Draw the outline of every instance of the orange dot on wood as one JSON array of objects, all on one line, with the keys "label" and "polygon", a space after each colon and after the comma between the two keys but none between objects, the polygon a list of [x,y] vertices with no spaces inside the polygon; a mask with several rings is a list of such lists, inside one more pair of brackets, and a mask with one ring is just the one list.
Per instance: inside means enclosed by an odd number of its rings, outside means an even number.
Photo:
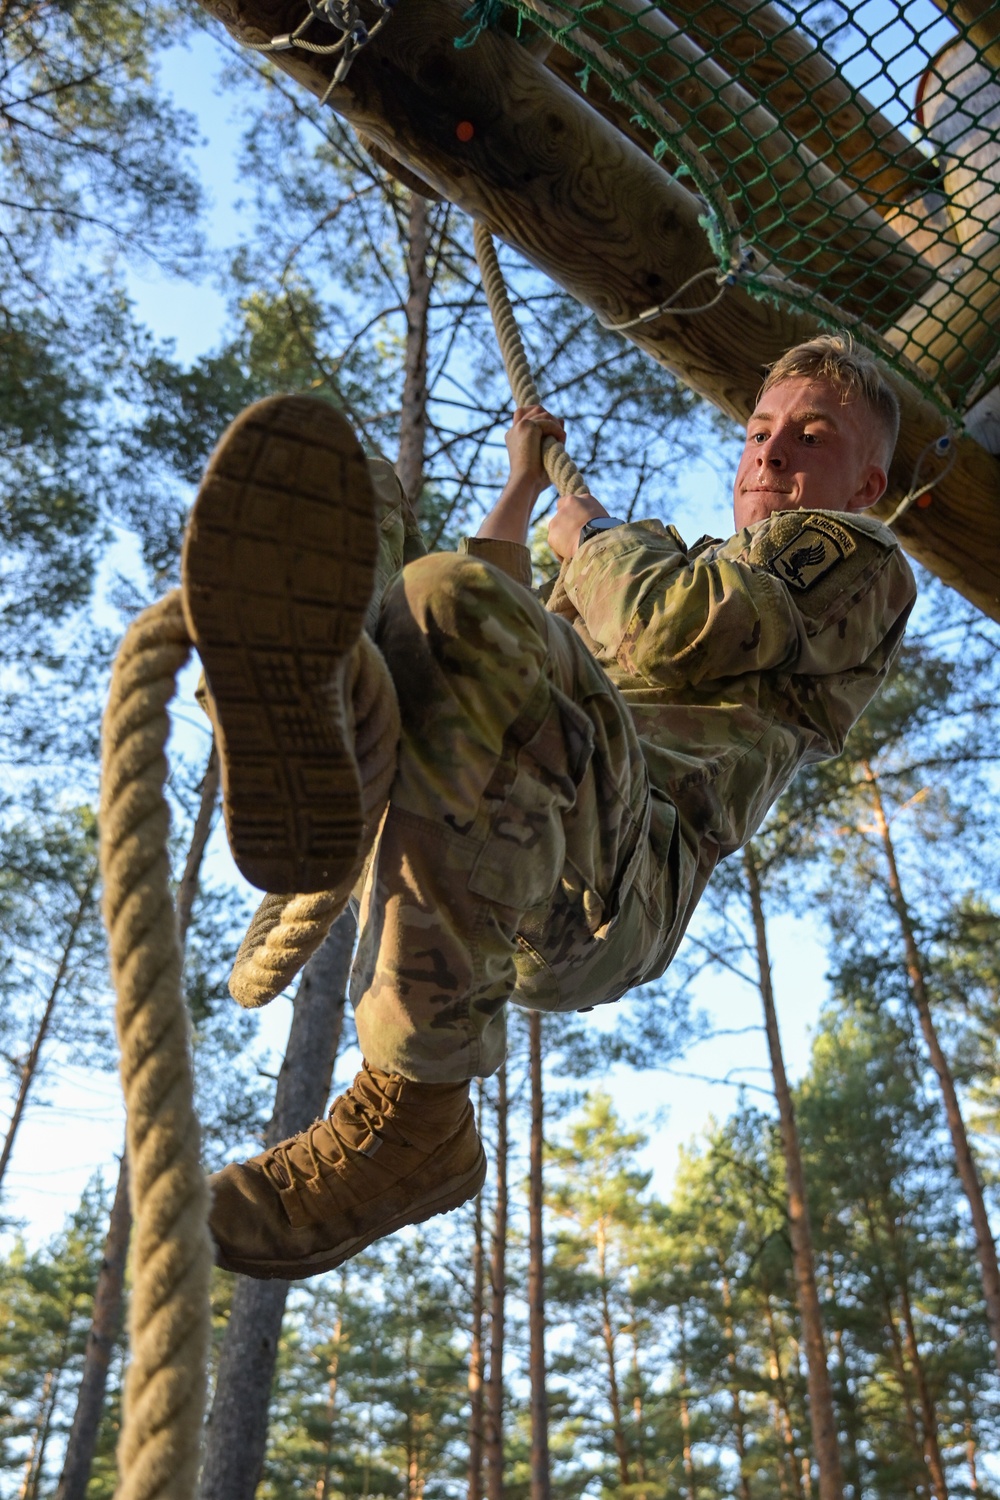
[{"label": "orange dot on wood", "polygon": [[916,502],[918,508],[923,509],[927,508],[933,503],[933,492],[928,492],[918,498]]},{"label": "orange dot on wood", "polygon": [[455,132],[458,140],[464,143],[470,141],[474,135],[474,127],[471,121],[463,120],[457,124]]}]

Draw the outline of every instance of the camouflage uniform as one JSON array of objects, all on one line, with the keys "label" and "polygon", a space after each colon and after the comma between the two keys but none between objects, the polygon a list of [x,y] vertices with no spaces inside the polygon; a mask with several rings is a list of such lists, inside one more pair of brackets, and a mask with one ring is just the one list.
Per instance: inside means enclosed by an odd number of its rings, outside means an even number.
[{"label": "camouflage uniform", "polygon": [[[874,519],[837,513],[784,512],[721,542],[705,539],[688,550],[675,529],[648,521],[619,526],[585,543],[562,576],[574,620],[550,612],[531,594],[528,549],[509,543],[469,539],[459,554],[437,554],[411,560],[382,597],[375,634],[397,687],[402,719],[399,772],[365,879],[352,993],[363,1052],[379,1068],[424,1082],[458,1081],[495,1070],[503,1056],[505,1001],[546,1010],[578,1010],[614,1000],[668,966],[715,864],[750,838],[800,765],[840,753],[847,733],[885,677],[916,594],[912,576],[890,532]],[[383,476],[383,532],[412,558],[419,544]]]}]

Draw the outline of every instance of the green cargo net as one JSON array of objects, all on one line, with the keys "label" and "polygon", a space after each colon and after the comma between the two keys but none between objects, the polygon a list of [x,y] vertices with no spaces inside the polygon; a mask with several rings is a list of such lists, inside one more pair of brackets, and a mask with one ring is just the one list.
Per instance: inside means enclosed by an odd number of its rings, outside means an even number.
[{"label": "green cargo net", "polygon": [[[964,415],[1000,383],[1000,82],[994,60],[1000,58],[1000,0],[961,0],[968,25],[926,0],[824,0],[795,10],[763,0],[666,0],[657,8],[641,0],[484,0],[469,13],[476,27],[494,22],[507,5],[552,40],[546,64],[675,175],[684,177],[704,202],[703,223],[717,257],[719,284],[737,281],[756,295],[810,312],[827,325],[851,327],[946,411]],[[709,280],[686,290],[678,314],[720,295]]]}]

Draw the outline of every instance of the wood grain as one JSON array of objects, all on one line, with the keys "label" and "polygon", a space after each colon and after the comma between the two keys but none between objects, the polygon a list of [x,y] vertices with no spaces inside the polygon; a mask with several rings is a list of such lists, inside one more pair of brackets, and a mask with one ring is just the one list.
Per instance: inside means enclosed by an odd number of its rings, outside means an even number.
[{"label": "wood grain", "polygon": [[934,0],[939,9],[952,20],[957,28],[964,31],[970,43],[979,50],[985,63],[1000,74],[1000,9],[995,0]]}]

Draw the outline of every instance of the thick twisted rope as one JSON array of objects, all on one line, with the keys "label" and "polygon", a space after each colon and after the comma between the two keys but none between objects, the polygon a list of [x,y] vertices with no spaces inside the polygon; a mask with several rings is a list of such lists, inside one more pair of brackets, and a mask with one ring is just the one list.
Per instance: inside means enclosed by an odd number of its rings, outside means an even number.
[{"label": "thick twisted rope", "polygon": [[104,920],[108,931],[127,1119],[126,1134],[135,1230],[130,1326],[131,1358],[125,1386],[123,1427],[118,1444],[119,1500],[188,1500],[195,1494],[206,1393],[206,1364],[210,1333],[209,1285],[213,1254],[207,1227],[208,1194],[200,1162],[198,1125],[194,1109],[188,1021],[181,988],[181,951],[169,886],[169,812],[163,793],[167,767],[164,749],[169,729],[167,707],[191,648],[177,590],[141,614],[128,631],[115,663],[104,722],[100,825]]},{"label": "thick twisted rope", "polygon": [[[478,220],[474,225],[474,246],[486,297],[515,404],[519,407],[541,404],[500,267],[491,232]],[[548,437],[543,440],[542,457],[548,475],[559,494],[575,494],[589,491],[587,485],[577,466],[557,439]]]},{"label": "thick twisted rope", "polygon": [[[530,368],[499,264],[492,236],[485,226],[477,220],[473,230],[474,247],[487,301],[515,404],[520,407],[540,404],[538,391]],[[586,481],[577,466],[557,439],[545,437],[542,444],[542,458],[547,474],[560,495],[589,493]],[[577,617],[577,611],[566,591],[564,581],[565,561],[549,588],[545,603],[547,609],[572,621]]]},{"label": "thick twisted rope", "polygon": [[238,951],[229,980],[229,992],[243,1008],[254,1009],[267,1004],[284,990],[324,940],[332,924],[345,908],[347,898],[338,890],[304,895],[267,893],[255,912]]}]

